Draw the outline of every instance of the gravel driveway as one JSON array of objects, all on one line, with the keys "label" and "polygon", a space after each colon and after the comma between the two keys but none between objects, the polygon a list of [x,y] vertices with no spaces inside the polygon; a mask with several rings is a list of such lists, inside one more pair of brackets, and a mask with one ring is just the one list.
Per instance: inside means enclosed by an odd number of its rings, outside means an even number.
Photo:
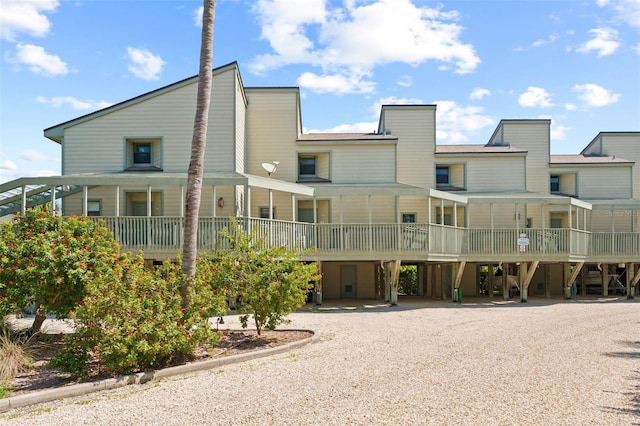
[{"label": "gravel driveway", "polygon": [[[313,329],[322,335],[319,342],[291,352],[190,375],[13,410],[0,415],[0,424],[73,425],[206,425],[210,424],[265,425],[421,424],[542,425],[627,425],[640,423],[640,305],[637,300],[531,301],[527,304],[490,302],[486,299],[465,299],[463,306],[446,302],[402,301],[396,307],[357,305],[304,311],[291,315],[292,323],[287,327]],[[234,316],[225,320],[230,328],[238,324]]]}]

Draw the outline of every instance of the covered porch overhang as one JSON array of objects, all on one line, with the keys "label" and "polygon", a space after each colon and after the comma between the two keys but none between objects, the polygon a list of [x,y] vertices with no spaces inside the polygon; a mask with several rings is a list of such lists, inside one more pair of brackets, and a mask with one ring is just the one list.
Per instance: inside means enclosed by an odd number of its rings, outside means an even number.
[{"label": "covered porch overhang", "polygon": [[[27,206],[27,198],[46,193],[46,197],[41,197],[40,203],[54,201],[61,196],[64,196],[83,191],[83,214],[87,213],[88,192],[91,187],[106,186],[115,188],[116,205],[120,205],[120,187],[131,185],[147,187],[148,198],[147,203],[151,203],[150,195],[153,187],[165,186],[169,185],[180,187],[183,199],[188,176],[184,173],[141,173],[129,172],[127,173],[81,174],[59,176],[37,177],[25,177],[0,185],[0,193],[8,193],[13,190],[12,195],[1,200],[6,203],[20,201],[20,211],[24,212]],[[246,216],[250,216],[250,187],[290,193],[292,197],[299,196],[313,196],[315,190],[309,186],[247,174],[229,172],[205,173],[202,182],[202,187],[212,187],[214,201],[216,197],[215,192],[217,186],[240,186],[245,188],[248,194],[248,201],[242,211]],[[216,216],[216,203],[212,204],[212,215]],[[115,216],[119,216],[119,208],[116,208]],[[150,206],[147,210],[149,216],[151,212]]]}]

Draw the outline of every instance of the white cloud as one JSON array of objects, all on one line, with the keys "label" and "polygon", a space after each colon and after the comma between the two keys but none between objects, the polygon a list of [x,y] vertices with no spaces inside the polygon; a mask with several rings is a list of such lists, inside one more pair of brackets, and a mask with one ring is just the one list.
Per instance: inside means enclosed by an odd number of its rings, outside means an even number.
[{"label": "white cloud", "polygon": [[[344,1],[344,7],[331,8],[330,3],[323,0],[259,0],[253,8],[262,27],[262,38],[270,43],[274,53],[257,56],[251,66],[251,71],[258,74],[290,64],[308,64],[321,68],[323,77],[341,77],[343,81],[354,85],[355,89],[345,89],[343,85],[335,85],[339,93],[363,92],[360,80],[369,77],[376,66],[397,62],[417,65],[430,60],[445,63],[457,73],[463,74],[471,72],[481,63],[472,45],[460,42],[462,27],[455,22],[458,17],[457,12],[444,12],[438,8],[418,7],[407,0],[379,0],[365,4],[355,1]],[[365,87],[370,88],[370,83],[365,81]],[[324,84],[325,90],[332,85]]]},{"label": "white cloud", "polygon": [[204,6],[199,6],[194,12],[194,26],[202,28]]},{"label": "white cloud", "polygon": [[44,13],[55,11],[59,4],[58,0],[2,0],[0,3],[0,39],[14,41],[16,35],[20,33],[25,33],[37,37],[41,37],[47,34],[50,30],[51,24],[47,17]]},{"label": "white cloud", "polygon": [[568,111],[573,111],[577,109],[578,108],[577,105],[576,105],[572,103],[566,103],[565,105],[565,109],[570,110]]},{"label": "white cloud", "polygon": [[576,84],[573,89],[577,93],[577,97],[583,101],[588,107],[600,107],[615,103],[617,102],[622,95],[620,94],[615,94],[599,85],[587,83],[589,84]]},{"label": "white cloud", "polygon": [[397,84],[400,86],[405,87],[411,87],[413,84],[413,80],[412,76],[408,75],[403,75],[397,80]]},{"label": "white cloud", "polygon": [[494,118],[482,114],[485,108],[474,106],[461,106],[453,101],[437,101],[436,124],[436,139],[439,143],[458,144],[468,142],[468,134],[472,134],[479,130],[494,124]]},{"label": "white cloud", "polygon": [[614,53],[620,45],[619,34],[617,30],[609,28],[596,28],[590,30],[589,33],[593,35],[593,38],[578,48],[577,51],[583,53],[588,53],[592,51],[597,51],[597,57],[601,57],[610,55]]},{"label": "white cloud", "polygon": [[552,140],[564,140],[566,137],[566,133],[572,128],[562,125],[556,125],[552,123],[550,131],[550,136]]},{"label": "white cloud", "polygon": [[390,96],[385,98],[381,98],[375,101],[369,108],[370,113],[374,117],[379,117],[381,111],[382,105],[414,105],[425,104],[426,102],[421,99],[415,98],[399,98],[394,96]]},{"label": "white cloud", "polygon": [[559,37],[557,33],[552,33],[547,39],[543,39],[537,40],[532,43],[532,47],[538,47],[555,42],[558,38]]},{"label": "white cloud", "polygon": [[48,157],[42,152],[31,150],[23,150],[20,154],[20,158],[30,161],[44,161],[48,160]]},{"label": "white cloud", "polygon": [[148,50],[144,49],[140,49],[132,47],[128,47],[127,50],[128,58],[131,62],[128,67],[129,71],[135,75],[135,76],[145,80],[159,80],[163,67],[166,63],[160,56],[156,56]]},{"label": "white cloud", "polygon": [[316,93],[333,93],[338,94],[361,93],[372,93],[375,89],[375,83],[363,80],[357,76],[351,75],[324,75],[320,76],[310,72],[305,72],[297,80],[298,85]]},{"label": "white cloud", "polygon": [[68,69],[66,63],[61,60],[58,56],[47,53],[43,47],[30,44],[17,44],[15,56],[7,56],[7,60],[12,63],[22,64],[27,65],[32,72],[49,76],[64,75],[68,73]]},{"label": "white cloud", "polygon": [[114,104],[106,101],[100,101],[88,100],[82,101],[70,96],[63,96],[47,98],[42,96],[36,97],[36,102],[50,105],[57,108],[67,104],[76,110],[95,110],[105,108],[112,105]]},{"label": "white cloud", "polygon": [[603,7],[609,6],[615,10],[617,21],[625,23],[640,30],[640,1],[636,0],[597,0],[598,6]]},{"label": "white cloud", "polygon": [[0,162],[0,170],[16,170],[19,168],[18,167],[15,163],[10,160],[7,160]]},{"label": "white cloud", "polygon": [[477,100],[481,99],[486,96],[490,96],[491,92],[487,89],[483,88],[475,88],[469,96],[469,98],[473,100]]},{"label": "white cloud", "polygon": [[529,86],[526,92],[519,95],[518,102],[522,107],[537,107],[544,108],[553,106],[553,103],[551,101],[551,96],[545,89],[532,86]]},{"label": "white cloud", "polygon": [[305,128],[305,133],[375,133],[378,129],[378,121],[373,121],[371,122],[360,122],[352,124],[343,124],[327,129],[320,130],[318,129],[312,129],[306,130]]}]

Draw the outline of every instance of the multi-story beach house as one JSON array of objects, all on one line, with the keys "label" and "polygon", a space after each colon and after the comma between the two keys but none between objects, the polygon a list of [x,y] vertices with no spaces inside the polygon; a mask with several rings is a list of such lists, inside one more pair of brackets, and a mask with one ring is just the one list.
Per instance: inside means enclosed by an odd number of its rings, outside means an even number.
[{"label": "multi-story beach house", "polygon": [[[328,298],[368,298],[396,302],[399,265],[417,266],[417,295],[452,300],[464,295],[499,294],[527,299],[530,295],[544,297],[620,293],[632,297],[640,277],[640,132],[601,132],[576,155],[550,155],[550,119],[502,119],[487,143],[472,145],[437,145],[436,140],[436,105],[383,105],[377,130],[367,134],[303,133],[300,91],[294,87],[244,87],[237,62],[213,69],[213,84],[199,230],[199,249],[213,249],[220,231],[233,216],[248,229],[256,226],[267,235],[267,243],[305,250],[303,260],[317,262],[322,274],[313,296],[317,304]],[[185,193],[198,77],[192,77],[44,130],[44,136],[62,147],[62,175],[50,177],[25,177],[0,185],[0,215],[60,198],[62,215],[83,214],[105,218],[125,250],[142,250],[149,262],[175,256],[181,247]]]}]

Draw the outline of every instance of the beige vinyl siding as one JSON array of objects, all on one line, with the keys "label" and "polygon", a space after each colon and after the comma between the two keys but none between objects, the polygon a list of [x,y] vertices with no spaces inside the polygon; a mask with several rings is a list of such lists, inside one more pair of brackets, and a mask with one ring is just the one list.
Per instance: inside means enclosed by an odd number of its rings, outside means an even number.
[{"label": "beige vinyl siding", "polygon": [[636,181],[633,187],[633,199],[640,199],[640,182],[638,182],[638,176],[640,176],[640,151],[638,148],[640,145],[640,133],[635,133],[609,134],[606,133],[602,135],[603,153],[610,156],[614,156],[627,160],[634,161],[634,174]]},{"label": "beige vinyl siding", "polygon": [[246,142],[246,103],[244,93],[244,89],[240,80],[239,75],[236,75],[235,90],[236,95],[235,98],[235,171],[241,173],[245,173],[245,166],[246,154],[245,150]]},{"label": "beige vinyl siding", "polygon": [[628,198],[632,198],[631,181],[631,167],[618,167],[599,166],[595,167],[586,167],[579,172],[579,197],[583,199],[605,199]]},{"label": "beige vinyl siding", "polygon": [[[101,215],[111,217],[118,215],[123,216],[132,214],[127,210],[127,193],[141,193],[140,197],[146,199],[147,187],[141,186],[120,186],[119,191],[119,200],[120,210],[116,215],[116,187],[101,186],[88,189],[88,200],[101,200]],[[151,188],[152,194],[159,193],[162,201],[159,210],[153,213],[165,216],[180,216],[181,193],[180,186],[155,186]],[[216,203],[218,198],[223,197],[225,204],[224,208],[216,207],[217,216],[228,216],[234,214],[234,188],[229,186],[217,186],[216,191]],[[63,214],[67,216],[73,214],[80,215],[84,212],[82,202],[83,198],[82,192],[63,198]],[[202,186],[202,199],[200,211],[200,216],[209,217],[213,215],[213,186]],[[183,191],[186,195],[186,185]]]},{"label": "beige vinyl siding", "polygon": [[534,192],[549,193],[549,160],[550,156],[549,149],[550,120],[524,120],[522,121],[507,121],[503,122],[503,142],[528,151],[526,159],[526,175],[524,172],[526,179],[526,190]]},{"label": "beige vinyl siding", "polygon": [[[369,223],[369,217],[368,196],[343,196],[342,201],[343,223]],[[372,223],[396,223],[395,210],[395,197],[389,196],[371,196],[371,219]],[[340,206],[341,202],[339,197],[334,197],[332,205],[333,208],[332,217],[334,223],[340,223]]]},{"label": "beige vinyl siding", "polygon": [[246,89],[248,101],[246,124],[248,145],[246,171],[259,176],[267,176],[260,164],[267,162],[278,161],[281,162],[272,178],[295,182],[297,177],[297,160],[296,147],[297,127],[296,123],[297,109],[297,91],[293,89]]},{"label": "beige vinyl siding", "polygon": [[395,181],[395,146],[389,145],[354,145],[350,146],[332,146],[332,170],[331,177],[333,183],[389,183]]},{"label": "beige vinyl siding", "polygon": [[[195,110],[197,83],[195,82],[132,105],[65,129],[63,156],[64,174],[117,172],[126,168],[125,138],[162,138],[162,167],[165,172],[185,172],[188,168]],[[211,103],[205,161],[207,171],[233,170],[234,138],[233,81],[235,70],[231,69],[213,77],[212,98],[217,100]]]},{"label": "beige vinyl siding", "polygon": [[470,192],[496,192],[519,191],[525,190],[525,161],[524,157],[499,157],[478,157],[467,159],[467,185],[466,189]]},{"label": "beige vinyl siding", "polygon": [[[503,203],[495,203],[493,206],[493,228],[512,228],[516,227],[516,208],[515,204]],[[491,228],[491,204],[474,204],[468,205],[469,215],[469,228]],[[522,212],[519,223],[523,228],[527,222]],[[524,207],[520,204],[518,210],[524,211]]]},{"label": "beige vinyl siding", "polygon": [[638,226],[640,223],[637,217],[638,212],[629,210],[603,209],[593,210],[591,217],[591,232],[635,232],[639,231]]},{"label": "beige vinyl siding", "polygon": [[435,141],[435,122],[436,106],[384,106],[383,111],[383,120],[384,126],[382,130],[390,133],[398,137],[396,164],[396,173],[398,182],[425,187],[435,187],[435,167],[434,163]]}]

